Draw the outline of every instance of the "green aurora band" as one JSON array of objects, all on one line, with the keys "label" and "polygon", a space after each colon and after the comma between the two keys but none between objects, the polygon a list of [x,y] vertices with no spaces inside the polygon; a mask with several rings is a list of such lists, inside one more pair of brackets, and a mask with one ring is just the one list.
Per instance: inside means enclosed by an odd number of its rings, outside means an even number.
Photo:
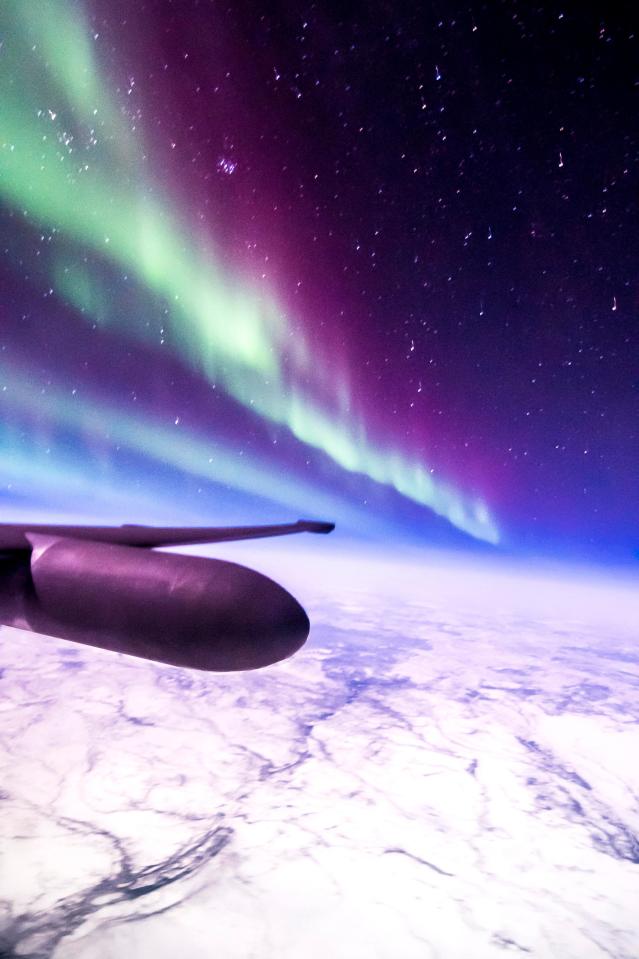
[{"label": "green aurora band", "polygon": [[[109,505],[112,519],[116,509],[125,517],[134,508],[142,509],[145,504],[129,487],[122,491],[113,457],[98,456],[91,475],[78,468],[78,449],[82,450],[81,458],[96,450],[96,423],[100,423],[100,436],[108,438],[109,445],[126,453],[141,454],[151,467],[144,477],[144,485],[151,483],[154,510],[171,522],[176,510],[175,502],[155,476],[155,465],[186,475],[204,484],[217,484],[254,495],[259,490],[262,497],[304,513],[310,502],[319,513],[343,516],[353,528],[372,524],[364,509],[353,507],[341,498],[281,469],[279,464],[243,452],[239,469],[237,451],[209,438],[141,411],[136,412],[84,390],[70,390],[55,384],[35,385],[29,370],[0,361],[0,388],[3,416],[0,426],[0,448],[4,453],[0,462],[0,475],[3,485],[22,490],[27,486],[38,492],[37,474],[46,475],[48,493],[58,502],[70,496],[82,502],[101,500]],[[375,530],[383,535],[393,531],[393,525],[376,518]],[[74,437],[72,446],[60,441],[60,424],[65,432]],[[196,508],[188,522],[199,523],[201,516]],[[189,504],[180,503],[180,515],[188,515]]]},{"label": "green aurora band", "polygon": [[[322,452],[344,470],[365,475],[438,514],[473,537],[493,543],[500,539],[496,525],[482,501],[470,501],[431,475],[429,467],[395,450],[381,448],[367,437],[365,427],[349,411],[348,391],[342,382],[326,394],[332,371],[313,356],[301,332],[292,328],[275,296],[234,276],[224,267],[212,237],[187,229],[162,198],[165,191],[155,183],[135,124],[108,89],[96,62],[97,43],[78,5],[67,0],[38,0],[36,17],[26,0],[4,0],[0,6],[2,110],[0,134],[0,198],[29,223],[56,236],[49,280],[56,294],[92,323],[110,323],[124,336],[157,344],[157,328],[135,315],[110,308],[95,265],[117,271],[123,281],[130,277],[156,303],[165,303],[162,319],[171,345],[183,363],[257,415],[289,430],[302,443]],[[136,438],[144,452],[153,439],[147,431]],[[239,486],[235,469],[232,485]]]}]

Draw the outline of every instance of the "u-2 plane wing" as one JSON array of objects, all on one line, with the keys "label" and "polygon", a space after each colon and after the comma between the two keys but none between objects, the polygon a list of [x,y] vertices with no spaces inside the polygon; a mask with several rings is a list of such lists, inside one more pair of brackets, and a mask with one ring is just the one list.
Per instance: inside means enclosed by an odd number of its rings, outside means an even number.
[{"label": "u-2 plane wing", "polygon": [[0,623],[23,629],[176,666],[215,671],[249,670],[272,664],[295,653],[308,637],[309,621],[303,607],[283,587],[262,574],[230,561],[154,551],[154,547],[224,542],[308,532],[329,533],[335,528],[333,523],[300,520],[295,523],[268,526],[191,528],[126,525],[115,527],[26,524],[0,524]]}]

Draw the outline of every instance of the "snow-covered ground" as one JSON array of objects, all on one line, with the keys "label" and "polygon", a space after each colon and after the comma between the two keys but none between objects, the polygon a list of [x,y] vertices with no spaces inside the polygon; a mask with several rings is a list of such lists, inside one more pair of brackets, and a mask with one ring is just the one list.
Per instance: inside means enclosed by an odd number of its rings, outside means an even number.
[{"label": "snow-covered ground", "polygon": [[5,628],[0,631],[1,684],[0,955],[62,959],[209,959],[426,959],[484,959],[518,953],[545,959],[636,959],[639,954],[639,603],[631,587],[574,574],[571,580],[438,563],[435,557],[384,560],[338,550],[328,543],[234,545],[210,551],[257,567],[289,587],[308,609],[313,627],[309,643],[294,659],[256,673],[216,675],[179,670]]}]

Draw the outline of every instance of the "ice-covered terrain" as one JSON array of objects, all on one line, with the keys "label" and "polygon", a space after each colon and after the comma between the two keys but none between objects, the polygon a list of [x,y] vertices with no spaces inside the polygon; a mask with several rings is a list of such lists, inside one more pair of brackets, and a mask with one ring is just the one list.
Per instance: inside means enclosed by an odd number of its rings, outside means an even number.
[{"label": "ice-covered terrain", "polygon": [[490,959],[510,954],[550,959],[636,959],[639,954],[639,604],[630,586],[455,568],[439,570],[435,559],[375,562],[363,554],[340,555],[330,543],[315,551],[306,545],[227,546],[214,552],[262,569],[284,583],[307,607],[313,624],[310,642],[295,658],[260,672],[220,675],[188,672],[8,629],[0,630],[1,955],[62,959],[213,959],[427,959]]}]

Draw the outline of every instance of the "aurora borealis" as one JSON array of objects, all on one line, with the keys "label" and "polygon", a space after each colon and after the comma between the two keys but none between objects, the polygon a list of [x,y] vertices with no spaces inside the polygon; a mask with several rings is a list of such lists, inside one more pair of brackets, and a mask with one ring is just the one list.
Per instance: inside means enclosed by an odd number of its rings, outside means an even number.
[{"label": "aurora borealis", "polygon": [[[221,267],[210,236],[191,236],[151,187],[142,140],[128,125],[100,75],[93,46],[98,39],[78,17],[79,7],[59,0],[47,0],[33,19],[26,4],[12,1],[5,6],[11,40],[6,49],[4,89],[9,91],[5,104],[0,188],[6,201],[41,229],[60,236],[62,251],[54,249],[45,270],[54,291],[88,321],[116,326],[123,337],[146,340],[151,326],[144,321],[144,312],[163,304],[167,334],[181,360],[256,415],[288,428],[300,442],[322,451],[342,469],[362,473],[446,517],[452,524],[476,537],[495,543],[498,533],[483,503],[467,506],[459,493],[431,478],[426,465],[404,459],[398,451],[375,448],[362,425],[348,410],[344,416],[334,405],[340,391],[320,390],[330,371],[315,367],[303,332],[293,332],[269,291],[255,291]],[[124,271],[123,282],[131,277],[150,299],[137,316],[110,306],[108,295],[91,272],[102,268]],[[217,455],[212,477],[239,489],[258,490],[253,473],[244,462],[231,467]],[[157,454],[148,436],[157,432],[151,423],[146,440],[139,439],[137,448],[153,459]],[[59,405],[60,423],[73,427],[78,410]],[[159,458],[172,461],[171,449],[194,441],[170,439]],[[269,495],[281,503],[288,500],[269,485]],[[177,452],[179,468],[188,469],[184,456]],[[205,479],[208,471],[194,468]]]},{"label": "aurora borealis", "polygon": [[[611,457],[583,471],[586,444],[561,394],[569,393],[578,324],[567,279],[562,280],[565,317],[557,345],[546,327],[556,276],[529,285],[524,337],[508,297],[527,280],[506,252],[496,272],[491,259],[514,245],[484,172],[467,188],[473,127],[462,109],[449,130],[465,80],[452,39],[436,54],[430,40],[402,47],[413,14],[400,13],[386,25],[381,10],[355,14],[352,24],[310,5],[308,15],[190,2],[153,1],[134,10],[127,2],[43,0],[37,4],[7,0],[0,10],[2,107],[0,186],[5,281],[0,376],[2,387],[2,479],[9,508],[33,500],[65,508],[65,489],[96,490],[95,508],[126,510],[127,495],[150,514],[178,508],[196,522],[253,512],[329,514],[352,532],[384,532],[427,542],[441,521],[476,540],[524,549],[529,541],[595,541],[587,522],[604,500],[614,505],[608,548],[619,541],[618,493],[608,494]],[[389,122],[385,141],[370,117],[390,117],[395,86],[410,66],[407,101],[416,100],[415,124]],[[357,48],[386,50],[389,29],[398,42],[383,58],[388,98],[362,72]],[[596,280],[609,282],[619,335],[632,300],[610,266]],[[536,199],[525,212],[525,235],[550,233],[550,216]],[[542,379],[554,361],[563,373],[548,380],[541,403],[522,394],[521,383]],[[448,315],[433,287],[455,283],[463,283]],[[422,203],[420,237],[411,219],[420,175]],[[615,379],[605,373],[591,393],[599,400]],[[569,450],[555,470],[543,449]],[[462,210],[453,203],[464,187],[476,198]],[[467,44],[481,30],[466,10]],[[328,184],[328,169],[338,170],[345,187]],[[531,414],[543,424],[526,439]],[[452,228],[460,236],[458,253],[449,248]],[[630,396],[620,415],[625,423],[636,396]],[[368,209],[359,191],[373,184]],[[548,181],[550,212],[557,189]],[[621,463],[622,488],[630,474]],[[482,250],[472,249],[481,229]]]}]

